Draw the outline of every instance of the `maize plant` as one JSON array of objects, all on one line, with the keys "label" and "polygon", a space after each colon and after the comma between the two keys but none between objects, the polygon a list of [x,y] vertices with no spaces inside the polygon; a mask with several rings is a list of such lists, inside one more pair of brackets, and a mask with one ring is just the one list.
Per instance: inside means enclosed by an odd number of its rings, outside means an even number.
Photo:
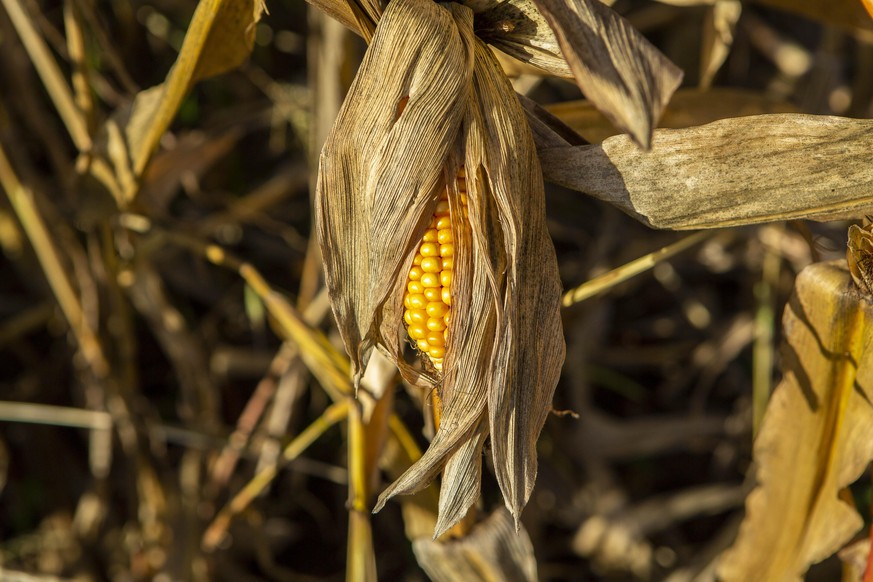
[{"label": "maize plant", "polygon": [[[441,406],[439,428],[423,457],[380,495],[377,510],[393,495],[415,493],[443,472],[436,537],[457,523],[479,497],[483,445],[490,436],[493,467],[507,507],[517,520],[531,493],[537,472],[536,442],[549,411],[565,353],[559,310],[561,290],[555,254],[546,226],[543,181],[530,123],[511,85],[483,38],[520,57],[526,53],[518,35],[540,30],[537,45],[524,60],[568,74],[580,58],[563,60],[557,44],[569,45],[566,36],[551,36],[534,4],[519,3],[521,17],[501,4],[475,10],[458,3],[437,4],[429,0],[394,0],[385,7],[372,6],[345,20],[362,30],[370,45],[321,155],[316,200],[316,220],[332,307],[358,382],[374,349],[379,349],[395,362],[406,381],[436,393]],[[652,120],[628,118],[627,123],[646,143]],[[649,91],[659,99],[679,82],[677,73],[667,87]],[[410,342],[420,361],[409,364],[404,355]],[[590,91],[610,94],[611,89],[595,84]],[[365,12],[373,19],[372,36],[366,23]],[[330,10],[336,15],[345,4]]]}]

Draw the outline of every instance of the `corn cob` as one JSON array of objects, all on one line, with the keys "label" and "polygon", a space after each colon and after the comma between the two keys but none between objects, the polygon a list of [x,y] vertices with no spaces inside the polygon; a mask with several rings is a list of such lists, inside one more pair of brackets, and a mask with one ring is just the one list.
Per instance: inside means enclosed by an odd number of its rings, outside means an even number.
[{"label": "corn cob", "polygon": [[[449,338],[448,328],[451,320],[452,294],[451,290],[454,259],[453,219],[450,212],[447,187],[437,204],[433,219],[419,246],[408,274],[406,291],[404,297],[404,318],[409,336],[418,351],[428,357],[436,370],[441,370]],[[464,169],[460,168],[457,177],[457,188],[460,195],[462,214],[466,216],[466,185]]]}]

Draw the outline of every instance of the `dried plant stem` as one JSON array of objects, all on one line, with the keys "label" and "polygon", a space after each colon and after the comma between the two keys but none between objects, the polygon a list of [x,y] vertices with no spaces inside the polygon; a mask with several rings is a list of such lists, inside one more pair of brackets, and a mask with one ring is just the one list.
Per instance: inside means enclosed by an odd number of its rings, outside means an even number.
[{"label": "dried plant stem", "polygon": [[69,324],[84,357],[97,378],[105,378],[109,372],[109,366],[96,333],[89,327],[83,313],[82,306],[59,256],[55,245],[45,223],[36,206],[32,192],[21,184],[14,172],[1,145],[0,148],[0,182],[26,234],[32,245],[50,286]]},{"label": "dried plant stem", "polygon": [[659,263],[701,242],[712,235],[712,231],[705,231],[690,235],[676,242],[596,277],[565,293],[562,299],[563,306],[568,307],[592,297],[652,268]]},{"label": "dried plant stem", "polygon": [[300,433],[284,450],[281,461],[275,465],[266,468],[256,475],[226,506],[221,509],[204,533],[202,540],[202,547],[204,551],[209,552],[213,551],[221,541],[232,519],[246,508],[275,477],[282,466],[295,459],[332,426],[347,416],[349,409],[349,399],[341,399],[326,409],[321,416]]},{"label": "dried plant stem", "polygon": [[376,568],[370,519],[369,498],[369,473],[366,460],[367,442],[367,428],[364,422],[360,403],[346,397],[349,402],[348,425],[349,509],[349,524],[347,548],[346,581],[365,581],[376,580]]},{"label": "dried plant stem", "polygon": [[1,0],[31,59],[72,139],[79,151],[88,151],[91,147],[91,142],[84,116],[77,106],[70,88],[44,40],[37,31],[32,20],[27,14],[19,0]]},{"label": "dried plant stem", "polygon": [[777,252],[768,248],[765,251],[761,280],[756,284],[755,295],[758,303],[755,320],[755,340],[753,348],[753,367],[752,392],[753,436],[757,435],[772,389],[773,351],[773,342],[775,319],[773,300],[774,290],[779,280],[781,258]]}]

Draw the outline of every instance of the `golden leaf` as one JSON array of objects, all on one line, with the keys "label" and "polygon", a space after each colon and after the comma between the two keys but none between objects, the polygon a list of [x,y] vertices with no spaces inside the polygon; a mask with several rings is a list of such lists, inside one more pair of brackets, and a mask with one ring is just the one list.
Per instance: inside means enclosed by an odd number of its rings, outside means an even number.
[{"label": "golden leaf", "polygon": [[798,580],[809,566],[837,552],[864,523],[854,508],[839,499],[839,491],[859,478],[873,456],[873,304],[856,289],[845,266],[839,262],[815,264],[803,270],[797,278],[796,287],[782,318],[786,337],[783,353],[786,374],[770,400],[754,449],[758,485],[746,501],[746,515],[735,544],[720,559],[719,574],[725,582],[753,580]]}]

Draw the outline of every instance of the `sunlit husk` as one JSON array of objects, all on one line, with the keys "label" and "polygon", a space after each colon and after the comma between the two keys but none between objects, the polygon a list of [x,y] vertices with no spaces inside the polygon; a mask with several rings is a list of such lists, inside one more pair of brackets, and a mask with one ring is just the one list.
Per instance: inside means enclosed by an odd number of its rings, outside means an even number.
[{"label": "sunlit husk", "polygon": [[[352,363],[355,376],[358,380],[372,348],[378,344],[385,346],[396,361],[399,347],[398,338],[381,338],[381,320],[397,321],[394,292],[401,269],[432,215],[436,201],[435,194],[444,182],[444,167],[449,151],[455,144],[468,91],[471,66],[469,39],[473,32],[470,12],[457,6],[456,11],[467,13],[464,27],[457,26],[449,12],[432,2],[421,0],[396,0],[385,13],[321,154],[316,200],[316,225],[324,256],[326,281],[339,329]],[[408,96],[408,102],[398,118],[399,105]]]},{"label": "sunlit husk", "polygon": [[416,540],[413,545],[416,557],[431,579],[436,582],[465,582],[507,580],[522,582],[537,580],[537,568],[530,539],[524,528],[517,532],[513,526],[512,516],[501,508],[479,524],[464,538],[443,543],[424,539]]},{"label": "sunlit husk", "polygon": [[[316,209],[329,291],[341,333],[358,376],[376,345],[391,356],[409,381],[437,386],[444,406],[439,428],[424,456],[381,495],[377,509],[391,496],[418,491],[444,470],[437,536],[455,524],[478,498],[481,479],[481,450],[490,433],[496,474],[508,508],[517,519],[529,496],[536,476],[536,441],[548,413],[565,352],[559,314],[560,287],[554,250],[546,230],[542,177],[527,119],[510,85],[486,45],[473,37],[472,12],[458,4],[437,5],[429,0],[393,0],[386,9],[349,96],[322,155]],[[451,322],[442,374],[415,371],[402,361],[406,333],[402,321],[402,296],[416,247],[430,221],[440,190],[447,186],[452,216],[460,216],[460,198],[454,178],[461,163],[467,174],[469,224],[453,219],[455,251]],[[404,108],[397,108],[407,94],[411,97]]]}]

